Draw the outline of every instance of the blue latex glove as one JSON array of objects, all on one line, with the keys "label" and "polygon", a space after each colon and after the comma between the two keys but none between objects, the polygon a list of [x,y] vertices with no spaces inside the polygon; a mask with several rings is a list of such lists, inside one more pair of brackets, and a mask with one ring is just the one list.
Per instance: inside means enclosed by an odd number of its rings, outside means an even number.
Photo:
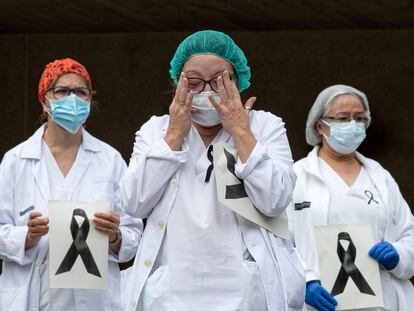
[{"label": "blue latex glove", "polygon": [[380,263],[385,269],[390,270],[394,269],[397,265],[399,262],[400,258],[398,253],[394,246],[388,242],[384,241],[376,244],[369,250],[369,255],[374,259]]},{"label": "blue latex glove", "polygon": [[337,303],[333,296],[322,287],[320,281],[316,280],[306,282],[306,293],[305,300],[307,304],[312,306],[320,311],[334,311]]}]

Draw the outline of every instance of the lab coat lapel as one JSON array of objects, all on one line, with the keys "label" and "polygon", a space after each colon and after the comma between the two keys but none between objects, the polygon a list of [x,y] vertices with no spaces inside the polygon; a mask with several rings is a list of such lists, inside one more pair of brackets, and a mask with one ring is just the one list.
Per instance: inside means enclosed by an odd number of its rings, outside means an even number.
[{"label": "lab coat lapel", "polygon": [[80,184],[81,180],[87,171],[90,165],[94,155],[94,153],[102,151],[101,150],[100,146],[97,140],[92,136],[84,129],[82,131],[82,143],[79,149],[75,163],[73,169],[74,169],[73,184],[72,191],[69,197],[72,199],[78,188]]},{"label": "lab coat lapel", "polygon": [[368,175],[371,179],[378,191],[384,203],[388,205],[388,191],[386,185],[386,179],[381,166],[376,162],[369,159],[368,159],[361,154],[357,152],[356,155],[357,159],[362,163],[366,170]]},{"label": "lab coat lapel", "polygon": [[37,190],[42,195],[43,199],[47,202],[50,197],[50,193],[49,180],[46,168],[42,163],[41,159],[42,153],[42,139],[44,131],[45,125],[42,125],[25,143],[22,151],[21,158],[30,159],[33,161],[33,165],[31,169],[31,173],[33,176]]},{"label": "lab coat lapel", "polygon": [[79,148],[79,149],[76,162],[79,162],[72,168],[76,171],[74,171],[73,182],[72,192],[70,194],[70,199],[73,199],[74,194],[79,186],[81,180],[84,175],[88,169],[91,161],[90,160],[90,156],[88,156],[87,152],[83,149],[82,144]]},{"label": "lab coat lapel", "polygon": [[32,168],[31,172],[35,180],[35,183],[38,191],[36,192],[40,192],[43,198],[46,202],[49,200],[50,196],[50,188],[48,174],[45,165],[41,165],[41,161],[37,160]]},{"label": "lab coat lapel", "polygon": [[[206,147],[202,139],[195,126],[193,124],[187,137],[189,143],[192,147],[191,154],[191,159],[197,176],[201,175],[205,175],[207,169],[211,163],[207,158],[207,154],[208,146]],[[210,144],[213,145],[220,142],[224,142],[228,143],[231,138],[229,133],[222,128]],[[234,145],[233,141],[230,145]]]},{"label": "lab coat lapel", "polygon": [[386,177],[380,164],[372,160],[365,157],[361,154],[357,152],[356,155],[359,161],[362,163],[366,170],[368,175],[374,184],[376,188],[384,203],[386,218],[384,237],[385,240],[392,240],[391,233],[389,229],[392,227],[391,221],[394,221],[394,215],[391,214],[395,212],[395,210],[389,200],[389,192],[387,186]]},{"label": "lab coat lapel", "polygon": [[[328,224],[329,202],[330,199],[329,195],[329,191],[325,187],[321,187],[321,183],[322,185],[326,184],[322,177],[318,162],[318,154],[319,146],[316,146],[308,155],[306,160],[303,166],[308,173],[309,178],[308,189],[305,190],[308,195],[309,196],[304,199],[309,200],[310,197],[311,204],[310,208],[317,208],[322,216],[320,217],[325,221],[321,224]],[[312,203],[315,202],[319,202],[319,206],[313,206]]]}]

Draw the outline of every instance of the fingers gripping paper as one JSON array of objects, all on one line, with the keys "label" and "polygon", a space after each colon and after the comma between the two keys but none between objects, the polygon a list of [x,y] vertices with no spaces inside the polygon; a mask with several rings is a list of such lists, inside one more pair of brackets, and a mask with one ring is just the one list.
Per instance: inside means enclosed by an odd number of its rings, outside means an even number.
[{"label": "fingers gripping paper", "polygon": [[214,144],[213,153],[214,170],[216,181],[218,199],[221,204],[232,210],[239,215],[260,226],[270,231],[274,234],[282,238],[288,239],[289,237],[287,217],[286,212],[277,217],[269,217],[260,212],[252,203],[248,196],[244,186],[244,181],[236,176],[235,171],[235,167],[237,156],[237,150],[233,147],[224,143]]},{"label": "fingers gripping paper", "polygon": [[49,253],[50,263],[49,268],[50,288],[105,288],[107,284],[108,240],[107,235],[94,229],[92,220],[95,212],[106,212],[110,211],[110,206],[109,202],[93,202],[89,203],[81,202],[55,201],[49,201],[49,219],[50,223],[49,240]]},{"label": "fingers gripping paper", "polygon": [[368,256],[368,251],[373,244],[372,230],[370,225],[339,225],[315,226],[315,236],[317,245],[319,261],[320,276],[323,287],[333,295],[338,303],[336,310],[347,310],[377,307],[383,306],[382,290],[381,286],[378,263]]}]

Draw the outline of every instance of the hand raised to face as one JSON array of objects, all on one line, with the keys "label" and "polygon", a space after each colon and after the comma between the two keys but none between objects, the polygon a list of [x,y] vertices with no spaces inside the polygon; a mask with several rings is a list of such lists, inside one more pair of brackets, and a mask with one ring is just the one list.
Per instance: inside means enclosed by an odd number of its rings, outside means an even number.
[{"label": "hand raised to face", "polygon": [[219,115],[222,122],[223,128],[233,136],[235,136],[245,131],[250,131],[249,117],[248,113],[256,101],[256,97],[249,98],[243,106],[240,95],[237,87],[236,80],[230,80],[229,71],[225,70],[222,76],[218,77],[217,82],[218,86],[218,90],[221,101],[219,104],[211,95],[210,100]]},{"label": "hand raised to face", "polygon": [[176,151],[180,149],[184,139],[188,132],[191,126],[191,106],[192,102],[193,94],[192,92],[188,93],[188,80],[182,72],[181,74],[178,83],[174,98],[169,108],[169,123],[166,135],[164,139],[171,149]]}]

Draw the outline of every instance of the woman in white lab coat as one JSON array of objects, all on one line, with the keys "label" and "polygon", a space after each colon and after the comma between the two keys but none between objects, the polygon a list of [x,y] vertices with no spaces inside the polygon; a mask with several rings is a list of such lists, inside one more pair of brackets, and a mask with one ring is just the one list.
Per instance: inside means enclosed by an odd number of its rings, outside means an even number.
[{"label": "woman in white lab coat", "polygon": [[282,120],[268,112],[251,110],[256,98],[250,98],[243,105],[239,93],[249,86],[250,69],[243,53],[230,37],[218,31],[200,31],[189,36],[180,44],[171,62],[170,74],[176,85],[175,96],[169,108],[169,115],[151,118],[137,133],[132,157],[121,188],[127,213],[136,217],[147,218],[147,225],[125,289],[125,310],[181,310],[247,310],[251,311],[300,310],[304,307],[304,275],[298,258],[287,240],[281,239],[257,224],[242,217],[218,201],[213,153],[218,143],[223,142],[236,148],[238,156],[235,160],[234,173],[243,183],[248,196],[258,210],[266,216],[275,217],[283,213],[290,201],[295,180],[290,149]]},{"label": "woman in white lab coat", "polygon": [[414,218],[394,179],[379,163],[360,154],[356,150],[365,138],[365,130],[369,126],[371,119],[368,101],[365,94],[352,87],[343,85],[335,85],[321,91],[310,111],[306,126],[306,141],[315,148],[303,159],[294,164],[297,181],[293,196],[293,206],[289,211],[292,231],[296,246],[305,264],[307,285],[306,296],[306,303],[319,310],[335,310],[336,300],[320,283],[318,257],[312,231],[314,225],[343,224],[371,224],[373,229],[374,243],[368,254],[379,263],[385,310],[392,311],[408,311],[414,308],[414,290],[410,280],[414,273]]},{"label": "woman in white lab coat", "polygon": [[[38,98],[44,109],[46,122],[27,140],[9,151],[5,154],[0,167],[0,257],[3,261],[3,272],[0,277],[0,311],[47,310],[89,310],[121,310],[120,293],[120,271],[117,263],[130,260],[136,252],[142,230],[142,221],[127,216],[122,209],[119,188],[119,182],[126,169],[126,165],[119,153],[108,145],[90,135],[82,126],[89,114],[92,97],[92,87],[89,75],[84,66],[71,59],[60,59],[47,65],[39,82]],[[95,213],[93,222],[96,229],[107,234],[109,242],[108,285],[107,289],[49,289],[48,220],[48,200],[89,201],[110,200],[112,212]]]}]

